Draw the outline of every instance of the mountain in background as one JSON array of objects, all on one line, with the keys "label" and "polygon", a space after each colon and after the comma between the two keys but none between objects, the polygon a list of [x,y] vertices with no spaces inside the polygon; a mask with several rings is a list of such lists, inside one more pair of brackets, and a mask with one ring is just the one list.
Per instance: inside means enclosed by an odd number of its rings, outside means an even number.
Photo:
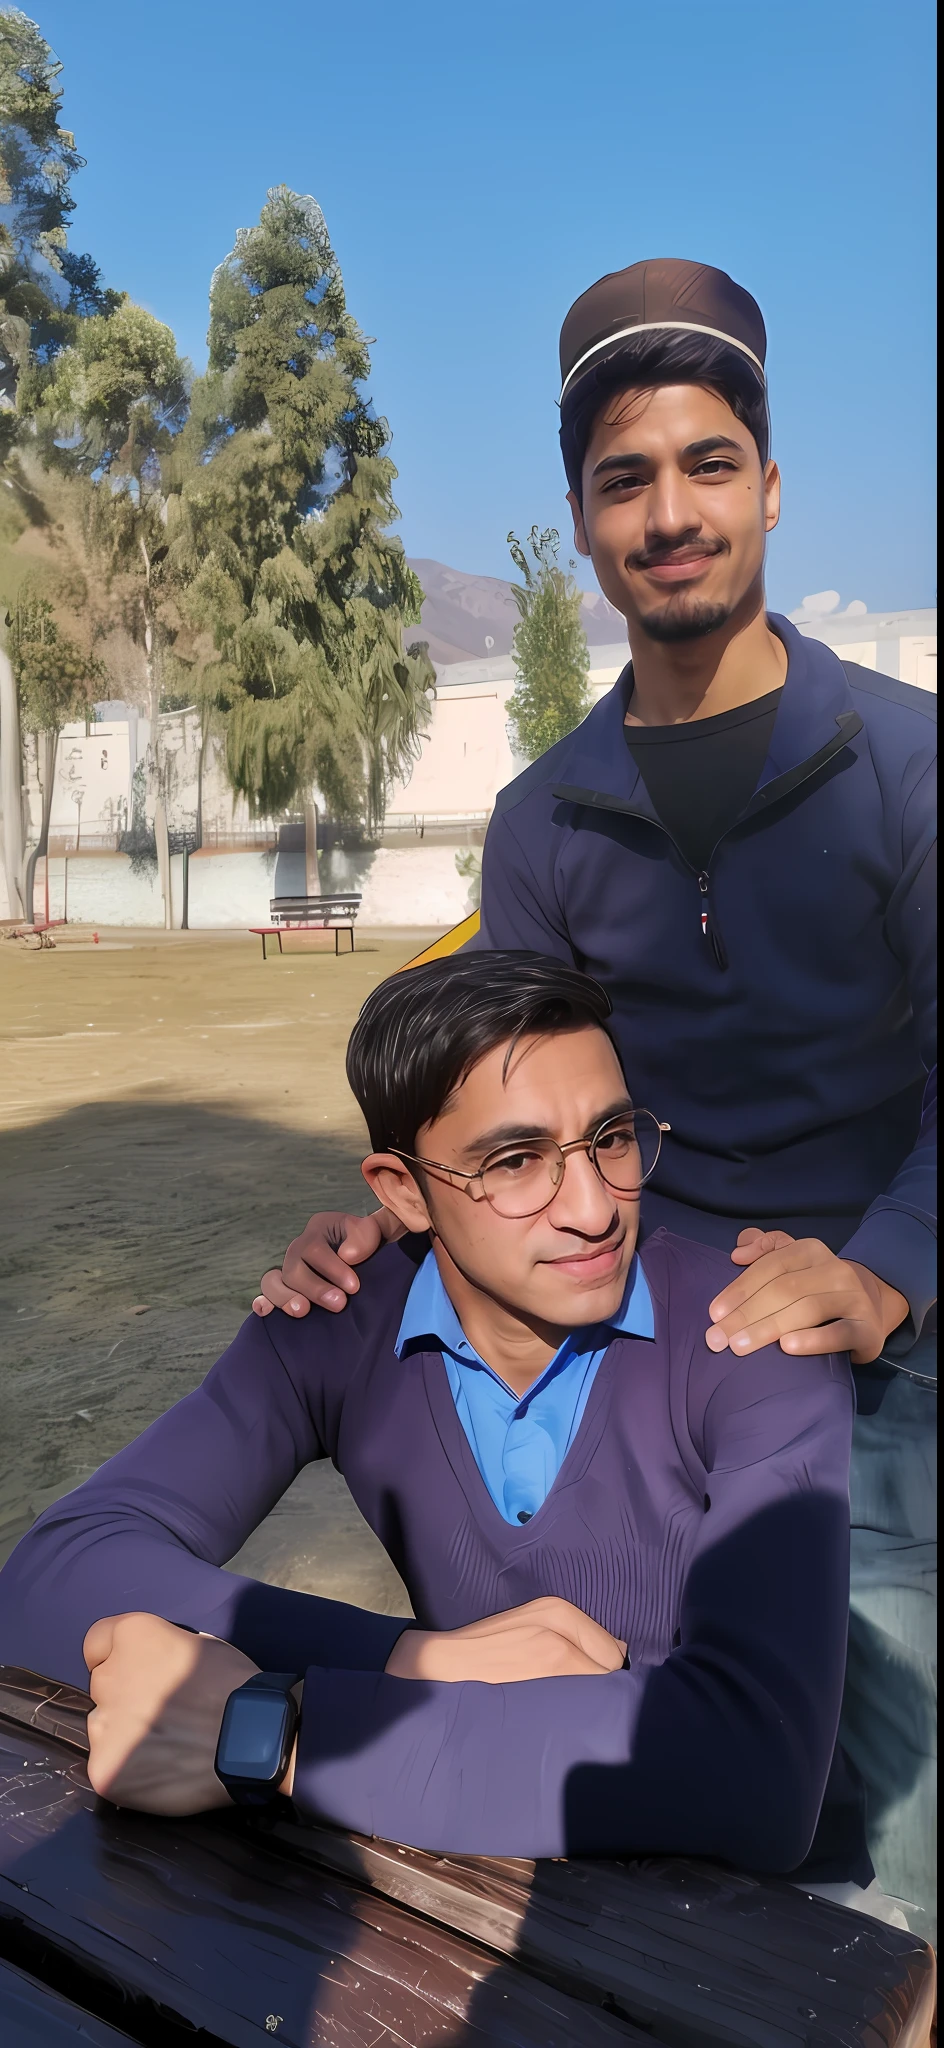
[{"label": "mountain in background", "polygon": [[[494,577],[469,575],[432,560],[410,558],[409,565],[418,577],[425,593],[421,627],[407,628],[404,637],[408,643],[421,637],[428,642],[431,660],[438,665],[505,656],[511,652],[512,637],[518,616],[509,582]],[[625,623],[598,593],[585,593],[582,600],[583,620],[589,646],[611,645],[626,639]]]}]

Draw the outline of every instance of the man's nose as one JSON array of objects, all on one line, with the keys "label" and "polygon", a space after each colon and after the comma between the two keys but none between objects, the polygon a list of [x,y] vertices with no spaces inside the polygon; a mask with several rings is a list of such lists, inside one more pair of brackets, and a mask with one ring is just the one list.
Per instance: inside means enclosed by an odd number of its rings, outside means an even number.
[{"label": "man's nose", "polygon": [[646,503],[646,532],[649,545],[660,539],[671,539],[675,542],[696,536],[700,528],[700,520],[692,501],[692,495],[688,480],[674,465],[667,465],[656,471],[649,488]]},{"label": "man's nose", "polygon": [[612,1222],[616,1205],[614,1195],[605,1185],[585,1149],[567,1153],[564,1175],[550,1207],[550,1213],[555,1226],[561,1229],[571,1228],[591,1237],[602,1236],[607,1232]]}]

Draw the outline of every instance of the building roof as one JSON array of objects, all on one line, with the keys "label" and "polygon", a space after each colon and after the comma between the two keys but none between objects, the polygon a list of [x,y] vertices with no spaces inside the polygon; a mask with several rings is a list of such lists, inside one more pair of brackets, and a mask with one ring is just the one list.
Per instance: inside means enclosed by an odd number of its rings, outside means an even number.
[{"label": "building roof", "polygon": [[[912,638],[937,638],[937,608],[852,614],[839,613],[796,623],[800,632],[837,648]],[[513,684],[515,675],[513,655],[450,664],[437,668],[437,691],[499,683]],[[590,682],[605,674],[617,675],[628,659],[628,647],[625,640],[590,647]]]}]

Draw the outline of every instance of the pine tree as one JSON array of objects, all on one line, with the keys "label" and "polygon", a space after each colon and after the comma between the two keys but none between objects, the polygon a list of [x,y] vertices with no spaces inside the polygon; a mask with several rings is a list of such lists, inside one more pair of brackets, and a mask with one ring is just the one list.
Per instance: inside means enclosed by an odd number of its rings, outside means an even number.
[{"label": "pine tree", "polygon": [[524,581],[511,589],[519,614],[512,647],[516,676],[515,692],[507,705],[516,751],[532,762],[575,728],[591,708],[588,687],[589,653],[581,616],[581,595],[572,577],[558,565],[559,535],[553,528],[541,532],[534,526],[526,542],[534,564],[513,532],[508,535],[509,552]]},{"label": "pine tree", "polygon": [[272,814],[303,798],[315,782],[336,815],[363,818],[372,831],[382,819],[386,790],[414,749],[427,718],[433,669],[421,651],[402,652],[402,627],[417,620],[423,596],[398,543],[385,531],[397,515],[390,492],[396,470],[383,452],[390,432],[375,415],[360,389],[370,370],[366,344],[346,306],[340,270],[318,204],[281,186],[270,190],[257,227],[242,231],[211,284],[208,373],[194,391],[189,468],[169,521],[170,558],[189,585],[182,606],[195,630],[215,635],[218,663],[202,669],[204,688],[214,681],[224,714],[230,779],[257,812]]},{"label": "pine tree", "polygon": [[72,133],[60,124],[62,93],[58,83],[62,68],[36,24],[18,9],[0,10],[0,460],[15,438],[18,412],[29,409],[33,389],[21,390],[30,370],[40,371],[73,336],[77,317],[92,311],[110,310],[118,296],[103,289],[99,272],[91,257],[66,250],[68,220],[75,207],[70,180],[84,164]]}]

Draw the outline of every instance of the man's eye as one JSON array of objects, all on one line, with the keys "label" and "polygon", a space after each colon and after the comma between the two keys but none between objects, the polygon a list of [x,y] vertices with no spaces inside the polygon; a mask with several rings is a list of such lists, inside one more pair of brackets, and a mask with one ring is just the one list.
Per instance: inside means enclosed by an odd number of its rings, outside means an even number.
[{"label": "man's eye", "polygon": [[639,488],[645,484],[646,480],[643,476],[633,473],[626,473],[610,478],[603,488],[605,494],[611,494],[616,491],[622,491]]},{"label": "man's eye", "polygon": [[736,466],[732,463],[719,458],[711,458],[700,464],[690,473],[694,476],[715,476],[724,474],[731,475],[736,473]]},{"label": "man's eye", "polygon": [[597,1155],[611,1159],[624,1158],[636,1144],[634,1128],[628,1125],[602,1135],[598,1140],[595,1148]]},{"label": "man's eye", "polygon": [[488,1171],[512,1177],[518,1177],[534,1169],[542,1163],[540,1153],[535,1151],[517,1150],[489,1163]]}]

